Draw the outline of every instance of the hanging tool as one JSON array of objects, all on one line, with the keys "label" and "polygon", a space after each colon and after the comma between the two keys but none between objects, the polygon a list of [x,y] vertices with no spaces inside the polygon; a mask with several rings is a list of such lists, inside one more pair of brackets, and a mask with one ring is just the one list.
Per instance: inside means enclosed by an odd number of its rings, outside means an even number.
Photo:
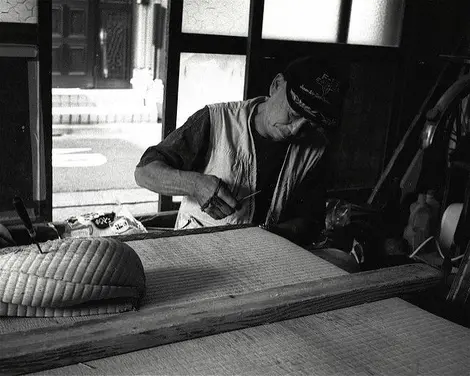
[{"label": "hanging tool", "polygon": [[40,253],[43,253],[39,244],[36,239],[37,234],[32,224],[31,220],[29,216],[22,200],[20,197],[15,197],[13,200],[13,204],[18,215],[26,228],[31,239],[33,243],[37,246]]}]

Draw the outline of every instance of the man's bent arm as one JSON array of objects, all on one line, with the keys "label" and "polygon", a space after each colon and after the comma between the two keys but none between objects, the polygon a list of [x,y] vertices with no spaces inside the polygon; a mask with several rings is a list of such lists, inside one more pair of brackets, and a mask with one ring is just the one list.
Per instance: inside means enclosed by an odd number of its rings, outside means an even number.
[{"label": "man's bent arm", "polygon": [[235,209],[237,205],[237,201],[223,182],[217,176],[203,174],[198,172],[175,169],[162,161],[157,160],[147,164],[136,167],[135,174],[135,180],[139,186],[164,195],[181,195],[192,196],[202,206],[208,203],[215,195],[219,200],[206,213],[216,219],[220,219],[232,213]]},{"label": "man's bent arm", "polygon": [[145,165],[136,167],[134,175],[137,184],[142,187],[163,195],[183,195],[194,196],[196,189],[197,182],[200,178],[202,174],[194,171],[185,171],[173,168],[158,159]]}]

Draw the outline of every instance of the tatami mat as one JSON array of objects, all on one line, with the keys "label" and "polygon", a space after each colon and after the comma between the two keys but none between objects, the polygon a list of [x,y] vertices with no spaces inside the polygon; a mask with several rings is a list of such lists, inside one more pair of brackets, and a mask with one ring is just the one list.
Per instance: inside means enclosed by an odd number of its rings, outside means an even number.
[{"label": "tatami mat", "polygon": [[398,298],[389,299],[295,319],[181,342],[47,371],[39,374],[46,375],[260,375],[386,375],[461,376],[470,374],[470,330],[426,312]]},{"label": "tatami mat", "polygon": [[[273,287],[347,274],[345,271],[313,255],[304,249],[282,238],[259,228],[254,227],[241,229],[202,234],[149,239],[127,242],[138,254],[144,266],[146,277],[147,293],[142,302],[141,310],[149,306],[160,306],[169,305],[255,291]],[[97,318],[97,315],[83,318],[0,318],[0,334],[51,326]]]},{"label": "tatami mat", "polygon": [[286,285],[346,274],[343,270],[311,254],[304,249],[280,237],[258,228],[248,228],[237,230],[185,236],[127,242],[139,255],[145,267],[147,282],[147,295],[143,301],[142,308],[148,305],[166,305],[262,290],[268,288]]}]

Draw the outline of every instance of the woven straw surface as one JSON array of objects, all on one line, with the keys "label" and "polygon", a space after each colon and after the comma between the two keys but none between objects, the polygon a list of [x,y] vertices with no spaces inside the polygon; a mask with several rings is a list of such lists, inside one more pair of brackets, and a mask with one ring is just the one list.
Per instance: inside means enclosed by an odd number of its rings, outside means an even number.
[{"label": "woven straw surface", "polygon": [[43,244],[41,254],[34,245],[23,247],[15,247],[4,249],[0,255],[0,316],[31,316],[35,317],[52,316],[70,316],[111,312],[119,312],[129,308],[129,301],[120,301],[117,306],[114,302],[101,305],[95,303],[88,307],[82,303],[93,301],[98,302],[106,299],[125,298],[136,299],[144,293],[145,281],[142,264],[134,251],[127,245],[112,239],[96,238],[94,239],[72,239],[51,241]]},{"label": "woven straw surface", "polygon": [[470,374],[470,330],[435,316],[397,298],[371,303],[256,327],[224,333],[101,359],[71,366],[49,370],[39,374],[48,375],[181,375],[316,375],[321,376],[386,375],[461,376]]},{"label": "woven straw surface", "polygon": [[258,228],[248,228],[231,231],[134,241],[127,242],[138,254],[144,265],[147,283],[147,291],[142,303],[142,309],[149,305],[169,305],[261,290],[268,288],[348,274],[343,270],[313,255],[304,249],[280,237]]},{"label": "woven straw surface", "polygon": [[[163,306],[233,294],[261,290],[266,288],[346,274],[344,271],[286,240],[259,228],[248,228],[238,230],[133,241],[127,242],[137,253],[144,266],[147,289],[141,304],[141,309],[151,306]],[[76,317],[77,318],[31,319],[18,320],[6,318],[0,320],[0,334],[29,329],[59,325],[76,320],[93,319]]]}]

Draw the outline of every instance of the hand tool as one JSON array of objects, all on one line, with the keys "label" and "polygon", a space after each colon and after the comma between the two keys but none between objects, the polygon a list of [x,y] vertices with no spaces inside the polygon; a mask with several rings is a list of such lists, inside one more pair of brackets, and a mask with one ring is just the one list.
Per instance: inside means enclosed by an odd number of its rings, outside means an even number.
[{"label": "hand tool", "polygon": [[27,230],[32,242],[36,244],[40,253],[42,253],[41,247],[40,246],[36,239],[37,234],[32,224],[31,220],[29,216],[22,200],[20,197],[15,197],[13,200],[13,204],[18,215],[22,221]]},{"label": "hand tool", "polygon": [[235,208],[237,210],[239,210],[241,207],[243,202],[247,199],[256,195],[261,192],[261,190],[257,190],[259,191],[256,191],[247,195],[239,200]]}]

